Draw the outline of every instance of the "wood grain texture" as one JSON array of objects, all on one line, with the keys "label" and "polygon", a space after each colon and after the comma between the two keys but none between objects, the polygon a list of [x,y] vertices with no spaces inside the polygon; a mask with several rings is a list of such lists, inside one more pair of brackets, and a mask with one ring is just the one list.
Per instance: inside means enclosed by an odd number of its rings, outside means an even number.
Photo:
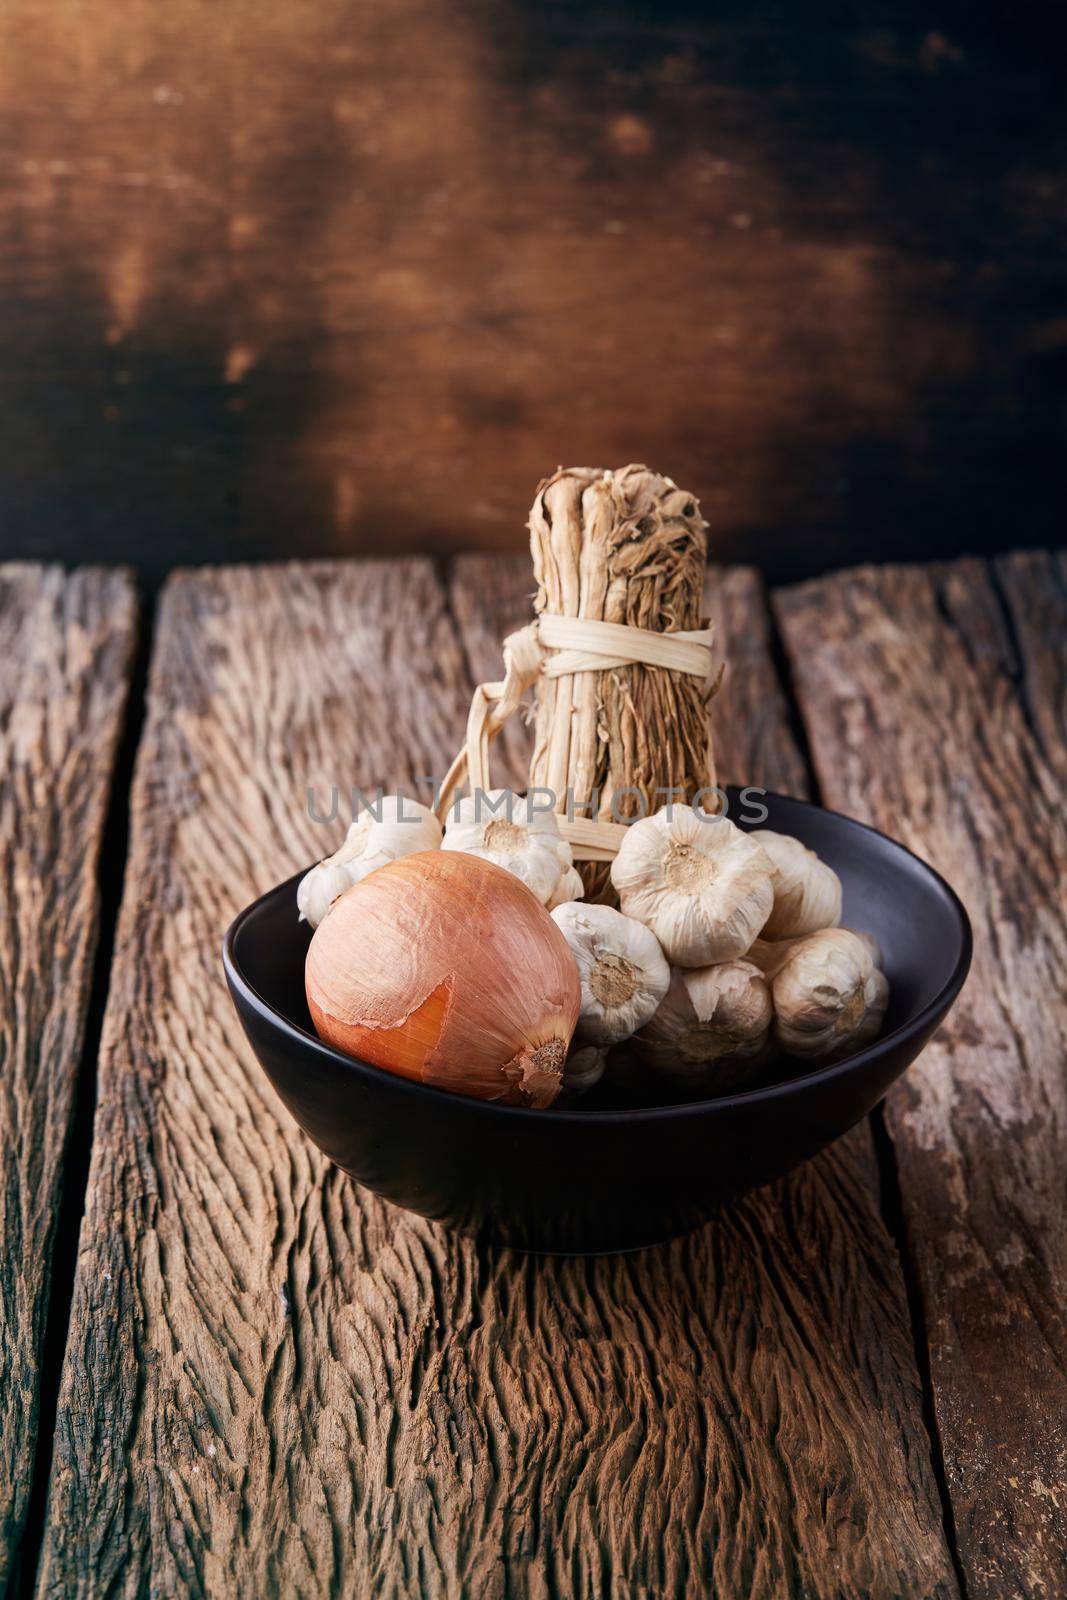
[{"label": "wood grain texture", "polygon": [[647,461],[700,495],[720,556],[756,561],[791,579],[877,551],[900,558],[1012,543],[1023,525],[1038,542],[1059,539],[1064,468],[1057,409],[1063,374],[1062,262],[1067,241],[1067,132],[1053,7],[1030,7],[1022,22],[958,0],[861,0],[853,6],[788,7],[762,0],[607,0],[587,6],[548,0],[278,0],[270,7],[175,0],[162,7],[117,0],[8,0],[0,10],[0,409],[0,476],[9,549],[77,555],[88,536],[101,559],[135,560],[155,576],[176,562],[274,556],[523,548],[531,487],[560,461]]},{"label": "wood grain texture", "polygon": [[931,860],[961,893],[975,926],[975,962],[963,996],[937,1038],[886,1102],[911,1243],[920,1276],[939,1429],[969,1597],[1048,1596],[1067,1590],[1067,1514],[1064,1509],[1067,1336],[1067,1081],[1067,832],[1064,817],[1065,586],[1063,558],[1022,555],[998,567],[1006,613],[986,567],[973,561],[924,569],[863,569],[782,593],[778,604],[825,802],[874,821]]},{"label": "wood grain texture", "polygon": [[[841,1486],[851,1511],[838,1504],[836,1529],[821,1523],[806,1489],[782,1494],[778,1468],[767,1463],[756,1377],[742,1385],[747,1425],[741,1444],[752,1495],[767,1494],[766,1527],[780,1517],[785,1538],[799,1551],[793,1563],[769,1561],[755,1581],[754,1594],[849,1592],[849,1585],[871,1595],[956,1592],[946,1556],[933,1537],[918,1547],[900,1467],[901,1453],[913,1459],[920,1526],[929,1531],[928,1512],[934,1499],[898,1264],[878,1212],[877,1178],[869,1131],[863,1126],[798,1174],[739,1205],[725,1222],[677,1246],[693,1279],[707,1278],[707,1248],[720,1263],[716,1307],[708,1306],[702,1331],[705,1371],[726,1373],[744,1354],[730,1348],[751,1315],[762,1331],[756,1338],[787,1349],[793,1336],[783,1325],[804,1329],[810,1353],[785,1358],[773,1381],[789,1434],[821,1461],[821,1471]],[[714,620],[728,673],[714,707],[717,759],[723,783],[758,783],[785,793],[804,794],[809,781],[788,722],[786,703],[774,668],[762,585],[753,568],[711,568],[705,591],[705,610]],[[452,567],[451,598],[473,674],[479,680],[498,677],[500,639],[532,614],[532,587],[525,561],[465,557]],[[525,778],[532,734],[515,719],[501,735],[494,779],[521,785]],[[838,1300],[832,1317],[817,1300],[829,1290],[811,1278],[802,1259],[809,1251],[850,1262],[830,1291]],[[712,1573],[716,1594],[744,1593],[744,1564]],[[867,1433],[885,1385],[894,1395],[877,1442]],[[894,1465],[891,1486],[861,1462],[867,1448]],[[897,1554],[882,1537],[903,1513],[906,1521],[896,1526]],[[796,1232],[782,1221],[799,1211],[809,1220]],[[855,1429],[865,1441],[856,1454],[848,1440]],[[838,1543],[847,1516],[856,1532]],[[877,1375],[862,1370],[877,1350]],[[768,1245],[753,1257],[754,1240]]]},{"label": "wood grain texture", "polygon": [[[96,1139],[57,1430],[39,1595],[104,1594],[454,1596],[732,1596],[955,1595],[931,1470],[897,1265],[880,1219],[866,1134],[692,1238],[627,1258],[545,1261],[488,1252],[378,1201],[327,1166],[278,1107],[242,1040],[219,974],[218,936],[234,909],[335,841],[305,814],[306,785],[394,783],[443,768],[461,737],[471,683],[520,571],[464,566],[452,588],[459,628],[428,565],[226,569],[173,578],[163,600],[134,794],[131,860],[102,1051]],[[730,575],[722,596],[751,668],[735,680],[733,760],[745,765],[745,706],[781,705],[765,650],[758,587],[748,573]],[[804,782],[781,721],[775,781]]]},{"label": "wood grain texture", "polygon": [[1016,676],[1023,714],[1040,749],[1042,760],[1061,781],[1067,776],[1067,672],[1064,652],[1067,639],[1067,552],[1029,552],[1018,552],[997,561],[993,568],[994,582],[999,585],[1013,639],[1004,654],[1006,667]]},{"label": "wood grain texture", "polygon": [[0,1196],[0,1594],[5,1590],[26,1514],[37,1434],[41,1352],[49,1295],[52,1248],[84,1033],[99,905],[97,863],[127,693],[134,640],[136,605],[132,584],[119,572],[0,565]]}]

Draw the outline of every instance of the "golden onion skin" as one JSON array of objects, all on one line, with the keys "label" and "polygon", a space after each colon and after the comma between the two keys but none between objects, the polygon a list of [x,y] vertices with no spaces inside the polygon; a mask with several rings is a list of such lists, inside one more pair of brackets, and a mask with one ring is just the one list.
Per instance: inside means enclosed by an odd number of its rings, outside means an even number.
[{"label": "golden onion skin", "polygon": [[305,967],[306,994],[318,1036],[345,1053],[412,1080],[488,1100],[541,1108],[555,1099],[580,1005],[579,977],[568,945],[547,911],[516,877],[491,863],[459,852],[429,851],[389,863],[351,887],[333,905],[312,939]]}]

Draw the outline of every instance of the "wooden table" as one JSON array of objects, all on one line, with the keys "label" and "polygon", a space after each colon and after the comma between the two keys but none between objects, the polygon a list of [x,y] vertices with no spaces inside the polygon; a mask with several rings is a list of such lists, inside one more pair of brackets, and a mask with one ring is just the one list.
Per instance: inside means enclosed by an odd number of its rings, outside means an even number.
[{"label": "wooden table", "polygon": [[[218,939],[236,908],[334,843],[307,812],[308,786],[398,784],[441,769],[459,739],[473,682],[496,674],[500,636],[529,612],[526,561],[332,563],[185,571],[171,576],[154,621],[142,727],[135,593],[121,572],[0,569],[0,863],[2,883],[0,1580],[40,1595],[779,1596],[1053,1596],[1067,1592],[1064,1159],[1067,1004],[1065,769],[1067,559],[1019,553],[997,563],[854,570],[766,596],[751,569],[717,569],[708,586],[733,669],[718,714],[724,776],[803,793],[879,824],[936,863],[962,893],[976,927],[975,971],[948,1023],[878,1114],[808,1166],[689,1238],[630,1257],[582,1261],[496,1255],[379,1201],[328,1167],[282,1112],[244,1044],[221,979]],[[508,730],[500,776],[522,776],[525,734]],[[129,847],[115,922],[128,805]]]}]

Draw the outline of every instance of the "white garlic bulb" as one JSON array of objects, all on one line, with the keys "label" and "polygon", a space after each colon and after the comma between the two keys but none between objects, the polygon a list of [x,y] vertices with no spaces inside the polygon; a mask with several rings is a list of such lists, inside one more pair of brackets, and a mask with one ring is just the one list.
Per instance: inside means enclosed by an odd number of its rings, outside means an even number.
[{"label": "white garlic bulb", "polygon": [[520,879],[544,905],[555,904],[562,880],[574,864],[570,846],[561,836],[555,814],[530,804],[527,799],[504,789],[466,797],[460,802],[457,818],[451,812],[445,828],[442,849],[464,852],[496,864]]},{"label": "white garlic bulb", "polygon": [[607,1056],[607,1046],[581,1045],[568,1055],[563,1071],[562,1088],[575,1093],[583,1093],[597,1084],[604,1074]]},{"label": "white garlic bulb", "polygon": [[685,806],[667,806],[654,815],[628,827],[610,871],[623,911],[652,929],[672,965],[698,967],[742,957],[762,929],[773,907],[772,864],[763,849],[726,817],[711,817]]},{"label": "white garlic bulb", "polygon": [[811,850],[795,838],[769,830],[756,830],[751,835],[766,852],[772,863],[773,908],[761,934],[766,939],[789,938],[836,926],[840,921],[842,897],[841,883],[836,873]]},{"label": "white garlic bulb", "polygon": [[557,907],[551,915],[567,941],[578,967],[582,998],[575,1038],[597,1044],[611,1044],[627,1038],[652,1017],[668,988],[671,973],[655,936],[645,927],[611,907],[571,901]]},{"label": "white garlic bulb", "polygon": [[300,881],[297,891],[298,920],[308,922],[312,928],[317,928],[333,903],[353,882],[345,864],[337,863],[332,857],[324,860],[311,869]]},{"label": "white garlic bulb", "polygon": [[868,942],[845,928],[822,930],[794,941],[770,982],[775,1014],[774,1037],[786,1052],[803,1059],[832,1060],[863,1047],[877,1036],[885,1016],[889,994],[888,981],[875,965]]},{"label": "white garlic bulb", "polygon": [[705,1077],[709,1067],[725,1059],[747,1062],[761,1053],[767,1042],[773,1019],[770,987],[760,971],[748,961],[738,960],[698,969],[672,969],[670,987],[650,1022],[635,1036],[634,1044],[645,1063],[654,1069],[680,1079]]},{"label": "white garlic bulb", "polygon": [[[768,979],[773,978],[796,948],[810,935],[790,939],[770,940],[762,937],[754,941],[745,959],[757,966]],[[879,944],[870,933],[848,928],[815,931],[839,931],[846,932],[859,941],[867,950],[876,968],[884,970],[884,958]]]},{"label": "white garlic bulb", "polygon": [[784,963],[793,948],[800,940],[782,940],[776,941],[766,940],[761,937],[755,940],[746,954],[745,959],[757,967],[768,979],[772,978]]},{"label": "white garlic bulb", "polygon": [[381,797],[361,811],[349,828],[345,841],[336,852],[313,867],[302,879],[297,890],[297,902],[300,918],[316,929],[336,898],[355,883],[386,863],[414,853],[439,848],[442,834],[441,825],[428,807],[406,797],[393,795]]},{"label": "white garlic bulb", "polygon": [[564,870],[556,890],[547,904],[550,911],[555,909],[559,905],[583,898],[584,894],[584,886],[581,876],[575,867],[571,866]]}]

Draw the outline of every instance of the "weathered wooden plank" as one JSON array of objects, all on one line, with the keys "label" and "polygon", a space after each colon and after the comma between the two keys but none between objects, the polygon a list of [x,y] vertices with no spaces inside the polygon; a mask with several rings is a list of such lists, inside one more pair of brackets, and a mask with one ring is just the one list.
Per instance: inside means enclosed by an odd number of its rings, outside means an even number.
[{"label": "weathered wooden plank", "polygon": [[[554,1262],[490,1253],[381,1203],[326,1166],[280,1110],[243,1043],[218,974],[218,934],[239,904],[334,841],[305,812],[306,785],[393,783],[442,768],[463,730],[470,682],[458,633],[430,567],[421,564],[238,569],[177,576],[164,595],[134,797],[131,861],[102,1052],[96,1141],[60,1409],[39,1593],[507,1595],[955,1594],[930,1466],[896,1264],[879,1219],[866,1136],[694,1238],[629,1258]],[[730,577],[731,632],[748,639],[748,669],[734,680],[735,715],[774,692],[753,579]],[[496,570],[470,569],[455,593],[468,658],[482,672]],[[781,723],[777,781],[804,782]]]},{"label": "weathered wooden plank", "polygon": [[1008,558],[999,573],[1013,613],[1019,655],[986,567],[971,561],[931,568],[863,569],[782,593],[778,602],[824,797],[902,837],[941,869],[966,900],[976,935],[974,972],[952,1017],[887,1103],[910,1239],[919,1272],[939,1430],[969,1596],[1046,1596],[1067,1590],[1067,1441],[1065,1196],[1067,1093],[1063,1067],[1067,1046],[1067,842],[1063,806],[1066,617],[1062,558]]},{"label": "weathered wooden plank", "polygon": [[1067,598],[1067,551],[1053,552],[1017,552],[994,563],[994,577],[1001,591],[1014,637],[1004,654],[1006,668],[1018,674],[1023,712],[1040,747],[1043,760],[1062,779],[1067,773]]},{"label": "weathered wooden plank", "polygon": [[26,1514],[37,1435],[41,1348],[48,1303],[52,1249],[88,1001],[99,904],[97,864],[130,675],[137,609],[132,584],[124,573],[87,568],[69,574],[56,567],[0,565],[0,1160],[0,1594],[6,1586]]}]

